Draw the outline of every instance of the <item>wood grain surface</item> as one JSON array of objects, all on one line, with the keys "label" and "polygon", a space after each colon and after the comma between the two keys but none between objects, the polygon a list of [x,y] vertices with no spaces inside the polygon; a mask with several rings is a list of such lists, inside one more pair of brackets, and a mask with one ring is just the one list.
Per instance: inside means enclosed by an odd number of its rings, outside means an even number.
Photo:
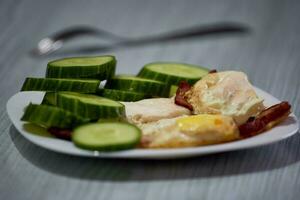
[{"label": "wood grain surface", "polygon": [[118,60],[118,73],[135,73],[146,63],[159,60],[187,62],[221,70],[241,70],[247,73],[252,83],[282,100],[287,100],[292,104],[295,115],[300,116],[300,1],[261,0],[193,1],[169,0],[143,1],[139,0],[125,1],[108,0],[102,1],[67,1],[1,0],[0,5],[0,140],[0,200],[19,200],[62,199],[66,200],[97,199],[124,199],[133,200],[186,199],[193,200],[206,199],[221,200],[243,199],[248,200],[257,199],[288,200],[300,198],[300,138],[298,134],[284,141],[258,148],[181,160],[155,161],[90,159],[63,155],[45,150],[34,145],[23,138],[12,125],[6,113],[6,103],[10,96],[19,91],[26,76],[44,76],[47,61],[55,58],[72,55],[84,55],[84,53],[74,53],[72,50],[82,46],[97,45],[104,42],[94,38],[86,38],[67,45],[63,50],[51,56],[37,58],[30,56],[29,52],[41,38],[60,29],[79,24],[95,26],[121,35],[133,37],[156,34],[197,25],[231,21],[245,24],[251,28],[251,33],[241,36],[217,37],[150,45],[102,52],[96,52],[92,54],[114,54]]}]

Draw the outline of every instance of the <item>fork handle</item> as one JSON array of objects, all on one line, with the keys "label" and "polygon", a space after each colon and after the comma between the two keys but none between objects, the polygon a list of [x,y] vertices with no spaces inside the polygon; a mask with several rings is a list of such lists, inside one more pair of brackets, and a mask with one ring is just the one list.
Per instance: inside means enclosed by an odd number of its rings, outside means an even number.
[{"label": "fork handle", "polygon": [[122,40],[126,39],[122,37],[101,29],[96,29],[85,26],[78,26],[74,27],[68,28],[53,34],[53,35],[48,38],[50,38],[54,41],[67,41],[78,37],[90,35],[98,37],[104,37],[109,39],[118,40]]},{"label": "fork handle", "polygon": [[250,29],[246,27],[239,24],[231,23],[219,23],[221,24],[216,24],[204,26],[200,26],[172,32],[154,36],[148,36],[140,38],[125,41],[121,41],[121,45],[136,45],[149,43],[160,42],[165,42],[183,39],[188,39],[192,38],[208,36],[217,35],[231,34],[238,33],[248,33]]}]

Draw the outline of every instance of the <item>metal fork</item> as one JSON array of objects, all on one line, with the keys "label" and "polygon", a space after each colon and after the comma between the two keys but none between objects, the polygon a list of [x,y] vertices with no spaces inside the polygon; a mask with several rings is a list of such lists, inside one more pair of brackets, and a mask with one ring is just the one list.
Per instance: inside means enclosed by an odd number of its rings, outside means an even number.
[{"label": "metal fork", "polygon": [[71,27],[55,33],[47,37],[40,40],[36,48],[32,51],[34,55],[42,55],[49,54],[56,51],[62,47],[64,43],[86,36],[94,36],[102,39],[106,39],[112,41],[111,45],[101,46],[99,44],[98,48],[90,48],[94,50],[101,49],[108,49],[116,47],[133,46],[144,45],[152,43],[163,42],[167,42],[185,39],[200,37],[217,35],[234,34],[246,33],[249,32],[249,28],[243,25],[235,23],[217,23],[219,24],[205,25],[199,26],[177,30],[163,34],[148,36],[137,38],[129,38],[117,35],[107,31],[100,29],[87,26],[77,26]]}]

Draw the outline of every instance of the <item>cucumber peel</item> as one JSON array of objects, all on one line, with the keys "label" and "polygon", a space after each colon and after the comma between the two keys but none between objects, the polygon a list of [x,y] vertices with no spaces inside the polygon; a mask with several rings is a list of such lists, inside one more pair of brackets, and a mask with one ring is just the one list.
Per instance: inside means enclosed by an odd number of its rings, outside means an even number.
[{"label": "cucumber peel", "polygon": [[64,91],[69,91],[85,93],[96,93],[97,90],[99,86],[100,82],[99,80],[85,79],[70,79],[48,78],[39,78],[27,77],[22,87],[21,91],[45,91],[49,92]]},{"label": "cucumber peel", "polygon": [[47,66],[46,77],[53,78],[92,78],[100,80],[104,80],[108,79],[114,75],[116,67],[116,60],[114,56],[105,55],[107,56],[101,56],[81,57],[77,57],[65,58],[49,62]]},{"label": "cucumber peel", "polygon": [[33,123],[47,128],[53,127],[62,128],[72,128],[81,124],[88,122],[88,119],[72,114],[72,113],[62,109],[54,106],[32,104],[32,103],[27,106],[24,114],[20,120],[25,121]]},{"label": "cucumber peel", "polygon": [[82,94],[78,93],[66,92],[58,92],[57,95],[57,106],[64,109],[69,111],[77,115],[93,120],[97,120],[101,118],[116,118],[125,117],[125,106],[119,102],[106,98],[94,95]]},{"label": "cucumber peel", "polygon": [[169,86],[159,81],[144,78],[126,75],[118,75],[107,81],[106,86],[105,84],[105,89],[115,89],[119,90],[126,91],[141,93],[151,96],[158,96],[167,97],[169,92]]},{"label": "cucumber peel", "polygon": [[125,91],[113,89],[100,89],[97,91],[97,95],[98,95],[111,99],[118,101],[132,102],[135,101],[141,100],[147,98],[151,97],[150,96],[146,94],[142,93],[135,92],[129,91]]},{"label": "cucumber peel", "polygon": [[150,63],[144,66],[140,72],[138,74],[139,78],[140,77],[161,81],[168,85],[178,85],[180,81],[186,81],[191,84],[193,84],[207,74],[208,74],[209,70],[203,67],[198,66],[189,64],[182,63],[168,62],[153,62],[155,63]]},{"label": "cucumber peel", "polygon": [[57,93],[55,92],[46,92],[43,99],[41,104],[47,105],[51,105],[55,106],[57,101],[56,99],[57,97]]}]

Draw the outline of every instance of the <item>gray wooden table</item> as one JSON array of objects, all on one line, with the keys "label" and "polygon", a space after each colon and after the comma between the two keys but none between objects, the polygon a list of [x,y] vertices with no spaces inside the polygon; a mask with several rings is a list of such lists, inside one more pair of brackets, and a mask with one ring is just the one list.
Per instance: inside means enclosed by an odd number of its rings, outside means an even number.
[{"label": "gray wooden table", "polygon": [[19,91],[26,76],[43,76],[48,60],[69,55],[68,51],[76,46],[97,44],[98,40],[88,38],[69,45],[65,50],[50,57],[33,58],[27,53],[43,36],[71,25],[82,24],[91,25],[105,29],[121,35],[134,37],[153,34],[196,25],[224,21],[232,21],[244,23],[252,28],[251,34],[242,36],[222,37],[183,41],[165,44],[155,44],[137,48],[119,49],[98,54],[115,54],[118,60],[118,73],[136,73],[143,64],[158,60],[187,62],[224,70],[233,69],[245,71],[254,84],[282,100],[287,100],[292,104],[295,115],[300,116],[300,25],[300,1],[261,0],[249,1],[243,0],[211,1],[139,1],[95,1],[19,1],[1,0],[0,5],[0,139],[0,199],[10,200],[61,199],[67,200],[84,199],[128,199],[132,200],[149,199],[212,199],[217,200],[230,199],[300,199],[300,135],[298,134],[286,140],[267,146],[253,149],[180,160],[158,161],[114,160],[89,159],[58,154],[38,147],[25,140],[12,125],[6,113],[5,105],[10,96]]}]

